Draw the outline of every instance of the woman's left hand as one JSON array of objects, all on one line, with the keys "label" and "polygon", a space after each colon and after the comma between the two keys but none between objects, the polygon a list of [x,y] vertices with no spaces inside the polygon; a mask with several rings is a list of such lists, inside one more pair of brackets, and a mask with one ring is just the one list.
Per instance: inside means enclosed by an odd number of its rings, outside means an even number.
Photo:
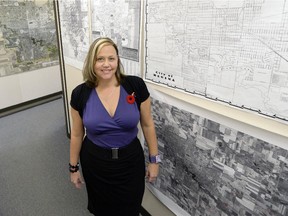
[{"label": "woman's left hand", "polygon": [[157,178],[159,171],[159,164],[157,163],[149,163],[146,171],[146,178],[147,178],[149,182],[154,182]]}]

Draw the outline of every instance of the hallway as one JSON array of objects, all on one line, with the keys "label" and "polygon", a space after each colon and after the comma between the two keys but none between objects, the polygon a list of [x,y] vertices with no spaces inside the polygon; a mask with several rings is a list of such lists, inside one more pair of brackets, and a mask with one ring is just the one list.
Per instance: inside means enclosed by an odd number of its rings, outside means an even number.
[{"label": "hallway", "polygon": [[68,169],[69,155],[69,140],[66,134],[64,107],[62,99],[58,99],[8,116],[2,117],[0,121],[0,216],[92,216],[86,209],[86,192],[84,187],[80,190],[75,189],[70,182]]}]

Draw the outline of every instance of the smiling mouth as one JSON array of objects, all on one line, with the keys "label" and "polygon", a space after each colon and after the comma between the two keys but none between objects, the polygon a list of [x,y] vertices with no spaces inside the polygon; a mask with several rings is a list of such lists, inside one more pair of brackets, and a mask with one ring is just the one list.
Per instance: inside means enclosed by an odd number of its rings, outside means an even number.
[{"label": "smiling mouth", "polygon": [[102,70],[102,72],[107,73],[111,72],[111,70],[104,69],[106,70]]}]

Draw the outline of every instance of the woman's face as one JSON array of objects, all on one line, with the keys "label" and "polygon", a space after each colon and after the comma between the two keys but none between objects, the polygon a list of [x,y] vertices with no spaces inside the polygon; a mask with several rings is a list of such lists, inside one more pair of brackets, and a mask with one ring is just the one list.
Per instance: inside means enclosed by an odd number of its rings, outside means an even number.
[{"label": "woman's face", "polygon": [[102,47],[96,57],[96,62],[94,66],[94,70],[98,79],[101,80],[108,80],[112,78],[115,74],[117,69],[118,63],[118,57],[115,48],[111,45],[107,45],[103,47]]}]

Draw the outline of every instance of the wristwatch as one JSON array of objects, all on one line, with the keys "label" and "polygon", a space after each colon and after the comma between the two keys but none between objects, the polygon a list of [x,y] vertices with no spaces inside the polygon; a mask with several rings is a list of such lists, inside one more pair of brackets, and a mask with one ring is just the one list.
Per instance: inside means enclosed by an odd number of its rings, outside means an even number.
[{"label": "wristwatch", "polygon": [[161,163],[161,159],[159,153],[158,155],[154,155],[156,156],[149,155],[149,162],[152,163]]}]

